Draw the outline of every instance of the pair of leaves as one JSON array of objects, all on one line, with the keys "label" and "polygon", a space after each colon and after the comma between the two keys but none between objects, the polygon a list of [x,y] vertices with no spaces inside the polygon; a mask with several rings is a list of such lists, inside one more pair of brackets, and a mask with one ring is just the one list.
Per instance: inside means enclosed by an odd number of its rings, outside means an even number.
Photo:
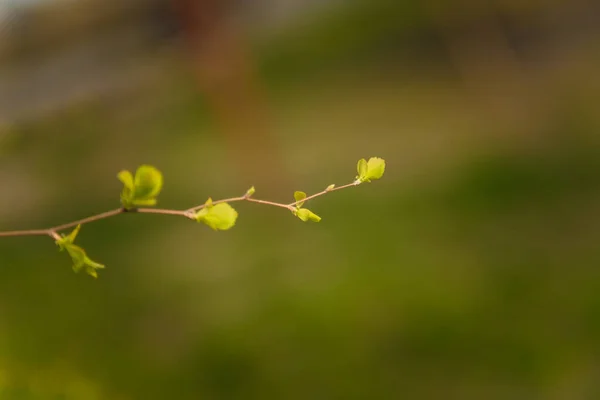
[{"label": "pair of leaves", "polygon": [[[220,230],[227,230],[231,228],[235,225],[238,215],[237,211],[227,203],[223,203],[213,204],[212,200],[210,197],[205,204],[205,207],[198,211],[194,216],[196,221],[204,223],[215,231]],[[247,193],[253,192],[250,195],[255,192],[252,187]]]},{"label": "pair of leaves", "polygon": [[137,207],[150,206],[156,205],[157,201],[156,197],[159,195],[163,185],[163,178],[161,172],[153,166],[147,165],[142,165],[137,170],[134,177],[130,171],[124,170],[119,172],[117,176],[124,186],[121,195],[121,203],[125,209],[132,209]]},{"label": "pair of leaves", "polygon": [[371,157],[368,162],[364,159],[359,160],[357,165],[357,169],[358,175],[356,178],[357,182],[371,182],[371,180],[375,180],[380,179],[383,175],[385,171],[385,160],[377,157]]},{"label": "pair of leaves", "polygon": [[73,261],[73,270],[76,272],[80,272],[83,268],[90,275],[96,279],[98,275],[96,270],[105,268],[105,266],[91,260],[87,255],[84,249],[74,244],[74,242],[81,228],[80,224],[68,235],[62,235],[62,237],[55,242],[59,247],[61,251],[67,251]]},{"label": "pair of leaves", "polygon": [[302,207],[307,196],[305,192],[299,191],[294,192],[294,197],[296,201],[296,208],[293,212],[298,218],[305,222],[309,221],[318,222],[322,219],[321,218],[308,209]]}]

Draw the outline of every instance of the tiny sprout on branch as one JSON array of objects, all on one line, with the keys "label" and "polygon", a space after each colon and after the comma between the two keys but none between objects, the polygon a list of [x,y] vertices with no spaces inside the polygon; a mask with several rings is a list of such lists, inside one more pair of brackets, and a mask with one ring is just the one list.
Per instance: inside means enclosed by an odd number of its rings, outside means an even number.
[{"label": "tiny sprout on branch", "polygon": [[373,180],[379,179],[383,176],[385,169],[385,161],[380,158],[374,157],[370,158],[368,162],[364,159],[359,160],[357,165],[358,175],[355,180],[360,183],[365,182],[370,182]]},{"label": "tiny sprout on branch", "polygon": [[[49,236],[54,240],[60,251],[66,251],[73,261],[73,271],[78,272],[83,270],[92,277],[97,278],[97,269],[103,269],[104,265],[91,260],[87,255],[84,249],[74,244],[75,240],[81,229],[82,225],[126,213],[162,214],[183,217],[203,223],[214,230],[228,230],[234,226],[238,217],[238,212],[228,203],[245,201],[287,209],[294,215],[304,222],[310,221],[317,222],[321,221],[321,217],[303,206],[307,201],[331,192],[379,179],[383,176],[385,169],[385,162],[382,158],[373,157],[368,160],[362,159],[358,161],[357,168],[358,174],[353,182],[340,186],[332,184],[322,191],[308,196],[305,192],[299,191],[294,192],[294,202],[286,204],[253,198],[256,191],[254,185],[242,196],[214,201],[210,198],[203,204],[184,210],[149,208],[139,208],[155,206],[163,185],[163,177],[161,172],[153,166],[143,165],[136,170],[135,175],[126,170],[119,172],[117,177],[123,184],[123,189],[120,196],[121,202],[120,208],[109,211],[79,220],[45,229],[0,232],[0,237],[33,236]],[[68,235],[58,233],[73,228]]]},{"label": "tiny sprout on branch", "polygon": [[251,197],[256,191],[255,187],[253,185],[246,193],[246,197]]}]

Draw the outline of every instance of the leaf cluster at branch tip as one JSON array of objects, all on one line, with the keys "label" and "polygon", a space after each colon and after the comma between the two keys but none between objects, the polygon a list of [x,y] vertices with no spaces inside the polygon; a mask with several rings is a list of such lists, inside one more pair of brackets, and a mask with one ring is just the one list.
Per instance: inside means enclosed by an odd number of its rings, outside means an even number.
[{"label": "leaf cluster at branch tip", "polygon": [[364,159],[359,160],[357,165],[357,169],[358,175],[356,178],[356,182],[360,183],[365,182],[371,182],[371,180],[375,180],[380,179],[383,175],[385,171],[385,160],[377,157],[371,157],[368,162]]}]

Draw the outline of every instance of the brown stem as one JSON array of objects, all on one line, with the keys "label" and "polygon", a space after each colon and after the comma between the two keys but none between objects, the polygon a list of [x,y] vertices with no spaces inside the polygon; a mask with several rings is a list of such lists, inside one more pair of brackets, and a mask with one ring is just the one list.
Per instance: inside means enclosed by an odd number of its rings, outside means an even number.
[{"label": "brown stem", "polygon": [[[71,222],[45,229],[37,229],[0,232],[0,237],[37,236],[49,236],[55,239],[60,239],[58,232],[81,225],[116,216],[125,213],[134,213],[157,214],[176,216],[182,216],[190,219],[194,219],[194,213],[206,207],[206,203],[191,208],[187,210],[159,209],[149,208],[140,208],[128,210],[123,208],[116,209]],[[298,204],[318,197],[333,191],[340,190],[352,186],[357,186],[360,182],[356,181],[349,184],[322,191],[309,196],[302,200],[288,204],[279,203],[265,200],[255,199],[247,195],[214,201],[211,203],[215,205],[220,203],[246,201],[283,208],[293,211]]]},{"label": "brown stem", "polygon": [[278,207],[285,208],[291,210],[293,210],[293,207],[290,206],[285,204],[273,202],[262,200],[250,198],[248,198],[245,200],[252,202],[258,203],[261,204],[270,205]]},{"label": "brown stem", "polygon": [[48,235],[50,234],[49,230],[43,229],[39,229],[35,230],[26,230],[12,231],[0,232],[0,237],[9,237],[30,236],[43,236]]},{"label": "brown stem", "polygon": [[288,204],[288,206],[293,207],[299,204],[331,192],[339,190],[353,186],[356,186],[361,183],[358,181],[356,181],[351,183],[337,187],[331,188],[333,189],[327,190],[327,189],[309,196],[299,201],[298,201]]},{"label": "brown stem", "polygon": [[48,231],[59,231],[71,228],[81,224],[81,225],[93,222],[111,217],[122,213],[126,211],[122,208],[109,211],[89,217],[72,222],[56,226],[48,229]]},{"label": "brown stem", "polygon": [[170,215],[177,216],[181,216],[188,217],[189,213],[186,211],[177,210],[165,209],[140,208],[139,208],[134,210],[134,212],[140,213],[155,214]]}]

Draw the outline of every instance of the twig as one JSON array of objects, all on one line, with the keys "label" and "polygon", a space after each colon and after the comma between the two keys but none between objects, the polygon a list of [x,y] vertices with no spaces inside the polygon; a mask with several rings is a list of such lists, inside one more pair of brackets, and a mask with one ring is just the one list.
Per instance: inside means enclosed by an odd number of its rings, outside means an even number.
[{"label": "twig", "polygon": [[320,196],[328,193],[331,192],[339,190],[360,184],[360,181],[354,181],[354,182],[344,185],[338,187],[334,187],[331,189],[326,189],[322,191],[309,196],[299,201],[298,201],[288,204],[288,206],[293,207],[300,203],[303,203],[310,200]]},{"label": "twig", "polygon": [[[112,210],[78,220],[45,229],[39,229],[8,231],[0,232],[0,237],[37,236],[49,236],[55,239],[60,239],[58,232],[66,230],[74,227],[109,218],[126,213],[134,213],[157,214],[176,216],[181,216],[190,219],[195,219],[195,213],[208,205],[203,204],[184,210],[144,208],[139,208],[129,209],[121,208]],[[360,181],[356,181],[349,184],[324,190],[309,196],[302,200],[287,204],[280,203],[264,200],[256,199],[247,194],[243,196],[235,197],[213,201],[212,204],[246,201],[283,208],[294,211],[297,205],[328,193],[331,192],[358,185]]]}]

